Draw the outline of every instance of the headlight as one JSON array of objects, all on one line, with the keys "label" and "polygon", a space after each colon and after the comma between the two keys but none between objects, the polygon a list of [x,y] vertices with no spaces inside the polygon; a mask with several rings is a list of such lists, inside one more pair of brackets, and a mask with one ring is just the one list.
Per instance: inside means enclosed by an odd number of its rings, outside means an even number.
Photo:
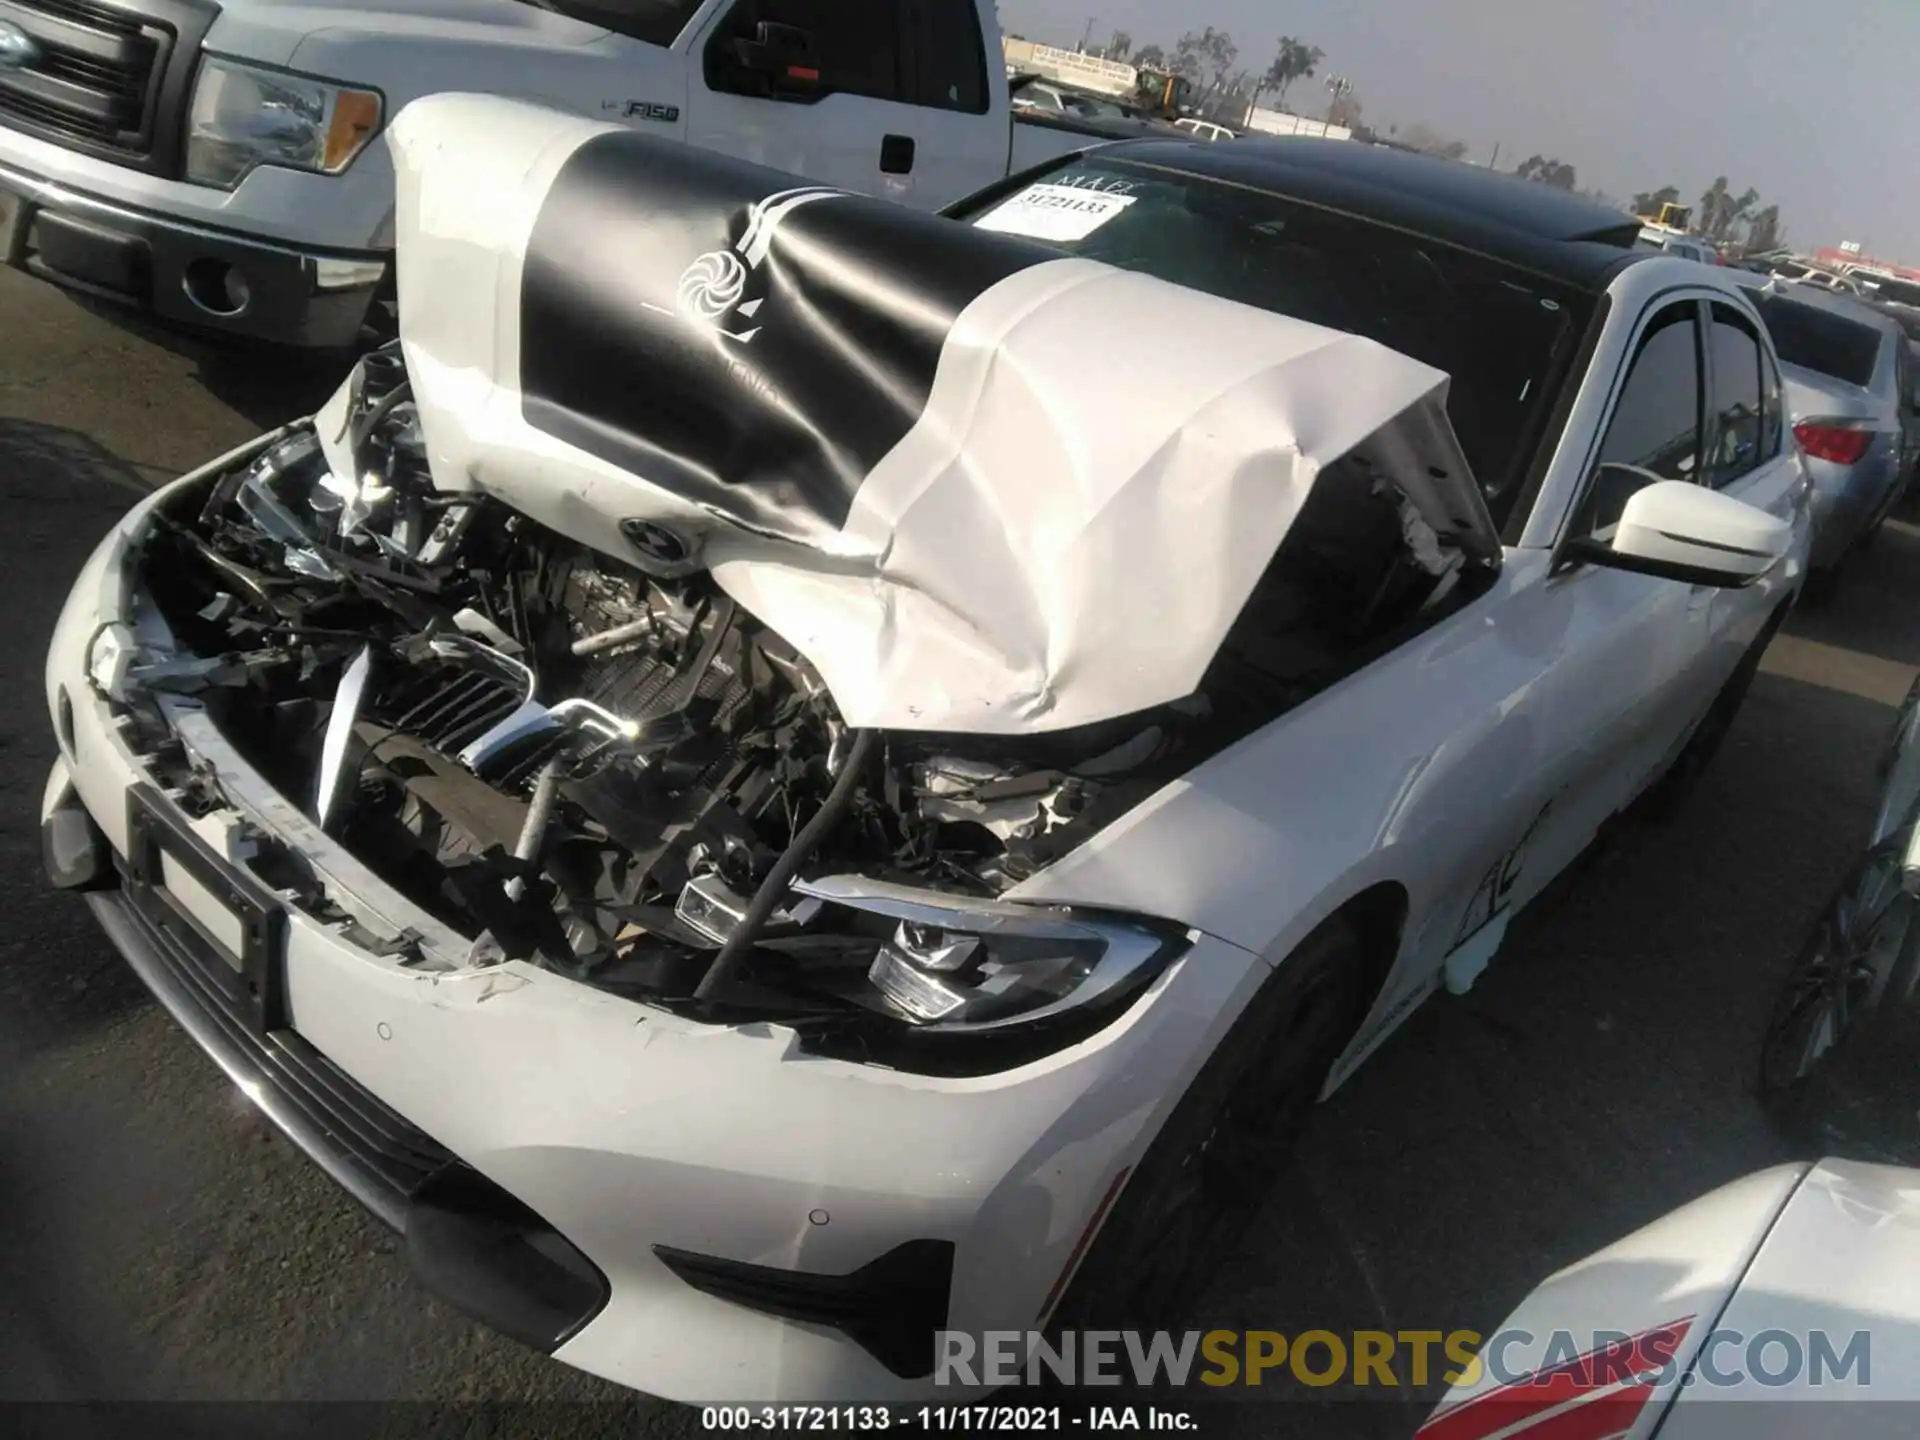
[{"label": "headlight", "polygon": [[318,78],[260,69],[217,57],[202,59],[191,104],[186,156],[187,179],[230,190],[256,166],[271,165],[330,174],[343,172],[379,129],[383,102],[378,92],[337,85]]},{"label": "headlight", "polygon": [[1110,1020],[1187,947],[1185,929],[1131,916],[964,898],[849,876],[797,882],[794,889],[819,901],[869,916],[878,934],[860,1003],[919,1045],[937,1045],[1045,1033],[1060,1045]]},{"label": "headlight", "polygon": [[126,700],[126,679],[137,655],[137,646],[131,631],[123,624],[114,623],[103,626],[95,635],[89,647],[87,662],[89,680],[97,692],[115,702],[124,704]]}]

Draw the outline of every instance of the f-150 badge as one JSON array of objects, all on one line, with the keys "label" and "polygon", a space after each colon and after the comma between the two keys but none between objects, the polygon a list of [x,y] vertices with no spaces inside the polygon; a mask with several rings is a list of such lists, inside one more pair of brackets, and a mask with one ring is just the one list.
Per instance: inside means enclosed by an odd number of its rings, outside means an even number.
[{"label": "f-150 badge", "polygon": [[614,114],[626,119],[638,119],[662,123],[677,123],[680,117],[680,106],[673,104],[632,100],[608,100],[602,102],[602,112]]}]

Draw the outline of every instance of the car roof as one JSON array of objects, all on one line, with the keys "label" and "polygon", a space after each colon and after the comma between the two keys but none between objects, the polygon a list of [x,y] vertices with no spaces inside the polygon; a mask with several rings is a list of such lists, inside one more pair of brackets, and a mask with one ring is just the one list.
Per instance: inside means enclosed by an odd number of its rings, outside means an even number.
[{"label": "car roof", "polygon": [[1623,265],[1646,259],[1650,252],[1633,248],[1643,226],[1637,218],[1557,189],[1467,164],[1390,147],[1319,138],[1243,136],[1232,147],[1175,140],[1138,140],[1103,148],[1098,154],[1254,187],[1401,228],[1473,250],[1588,291],[1600,292]]}]

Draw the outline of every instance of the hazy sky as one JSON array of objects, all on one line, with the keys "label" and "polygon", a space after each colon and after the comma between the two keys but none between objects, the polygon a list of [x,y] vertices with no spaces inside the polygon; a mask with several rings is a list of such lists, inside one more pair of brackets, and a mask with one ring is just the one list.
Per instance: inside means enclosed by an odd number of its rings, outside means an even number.
[{"label": "hazy sky", "polygon": [[1913,113],[1920,94],[1920,4],[1913,0],[1864,0],[1818,6],[1799,0],[1263,0],[999,0],[1003,24],[1028,38],[1073,45],[1092,16],[1095,45],[1116,29],[1169,50],[1182,32],[1212,24],[1235,37],[1241,67],[1264,70],[1283,32],[1321,47],[1328,57],[1313,80],[1296,83],[1288,107],[1322,115],[1329,71],[1351,77],[1368,125],[1421,123],[1471,142],[1473,158],[1486,161],[1497,141],[1502,169],[1537,151],[1575,164],[1581,186],[1624,198],[1671,182],[1693,204],[1718,174],[1780,206],[1787,239],[1798,250],[1858,239],[1872,255],[1920,264],[1920,156]]}]

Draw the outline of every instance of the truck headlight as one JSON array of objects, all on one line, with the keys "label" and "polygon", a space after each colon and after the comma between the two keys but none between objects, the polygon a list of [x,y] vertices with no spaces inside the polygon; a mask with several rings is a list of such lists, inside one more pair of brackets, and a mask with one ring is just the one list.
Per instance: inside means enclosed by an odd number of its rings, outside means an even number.
[{"label": "truck headlight", "polygon": [[334,175],[344,170],[378,131],[382,115],[382,97],[375,91],[344,86],[314,77],[263,69],[210,55],[202,60],[191,101],[186,152],[186,176],[191,181],[230,190],[257,166],[271,165]]}]

